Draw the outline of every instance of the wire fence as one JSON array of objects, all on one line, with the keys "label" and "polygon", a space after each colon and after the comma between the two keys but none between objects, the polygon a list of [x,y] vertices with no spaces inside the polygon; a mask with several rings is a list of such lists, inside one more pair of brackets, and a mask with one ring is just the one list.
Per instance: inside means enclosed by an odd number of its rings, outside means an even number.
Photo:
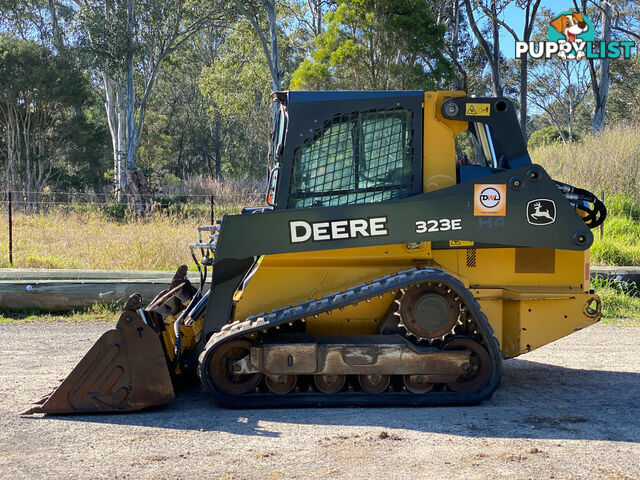
[{"label": "wire fence", "polygon": [[[176,264],[192,262],[185,245],[196,240],[196,226],[214,223],[222,214],[239,214],[243,207],[264,206],[264,194],[253,188],[243,188],[232,186],[221,192],[211,193],[135,196],[122,194],[119,202],[114,195],[89,192],[64,192],[48,191],[28,193],[24,191],[0,192],[0,267],[119,269],[172,269]],[[594,234],[598,240],[606,239],[607,245],[598,249],[601,263],[625,265],[640,264],[640,198],[600,192],[609,211],[608,220]],[[145,206],[142,215],[136,206]],[[248,232],[257,235],[263,232]]]},{"label": "wire fence", "polygon": [[[140,269],[164,268],[161,258],[164,251],[166,267],[171,267],[173,254],[181,254],[174,245],[180,240],[180,248],[188,241],[198,225],[213,224],[221,215],[241,213],[242,208],[264,205],[264,194],[250,190],[220,194],[134,195],[122,194],[119,199],[110,193],[45,191],[41,192],[9,191],[0,192],[0,220],[5,225],[0,234],[1,251],[0,266],[12,267],[75,268],[77,257],[79,265],[85,251],[92,249],[99,251],[93,254],[102,257],[120,249],[120,256],[131,256],[127,251],[131,245],[145,251],[145,244],[155,257],[145,265],[143,260]],[[95,263],[89,258],[84,261],[85,268],[127,268],[123,262],[114,264],[97,258]]]},{"label": "wire fence", "polygon": [[263,192],[252,191],[232,193],[227,192],[206,194],[173,194],[169,195],[157,194],[145,194],[135,195],[122,193],[118,196],[112,193],[40,191],[36,192],[18,191],[1,191],[0,196],[0,203],[6,205],[11,201],[13,208],[37,211],[41,211],[51,206],[60,205],[89,205],[97,207],[112,207],[116,205],[131,207],[144,206],[151,209],[164,208],[174,205],[208,206],[212,204],[241,204],[256,205],[261,203],[264,196]]}]

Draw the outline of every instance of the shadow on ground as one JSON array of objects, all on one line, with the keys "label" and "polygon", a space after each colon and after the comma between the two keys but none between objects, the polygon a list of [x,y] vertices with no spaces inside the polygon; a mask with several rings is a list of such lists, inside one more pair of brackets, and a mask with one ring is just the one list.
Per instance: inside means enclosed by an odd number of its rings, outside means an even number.
[{"label": "shadow on ground", "polygon": [[220,431],[240,435],[280,437],[279,423],[293,423],[303,425],[321,425],[381,427],[387,429],[408,429],[416,431],[473,437],[582,439],[639,442],[637,428],[640,415],[640,373],[572,369],[519,359],[512,359],[505,362],[503,385],[497,390],[492,399],[473,407],[391,408],[321,408],[230,410],[217,407],[211,398],[196,387],[180,392],[176,401],[169,405],[139,413],[112,415],[89,415],[52,417],[62,422],[75,421],[185,430]]}]

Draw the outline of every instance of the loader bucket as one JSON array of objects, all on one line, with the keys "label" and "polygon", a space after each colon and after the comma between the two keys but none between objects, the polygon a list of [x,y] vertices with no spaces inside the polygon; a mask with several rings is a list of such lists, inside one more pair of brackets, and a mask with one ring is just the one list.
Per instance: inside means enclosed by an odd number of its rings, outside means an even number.
[{"label": "loader bucket", "polygon": [[58,414],[137,411],[144,408],[168,403],[175,398],[175,394],[159,336],[153,329],[144,323],[136,310],[142,301],[140,295],[134,295],[129,300],[118,321],[116,328],[103,334],[72,371],[52,393],[35,403],[33,407],[20,414],[26,415],[35,413]]}]

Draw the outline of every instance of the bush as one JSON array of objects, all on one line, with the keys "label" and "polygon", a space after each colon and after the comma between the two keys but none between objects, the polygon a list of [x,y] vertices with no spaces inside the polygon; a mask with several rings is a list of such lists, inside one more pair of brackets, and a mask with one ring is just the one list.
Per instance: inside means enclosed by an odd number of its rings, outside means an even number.
[{"label": "bush", "polygon": [[[553,126],[548,126],[534,131],[530,136],[528,142],[528,149],[534,149],[540,147],[551,145],[564,143],[563,138],[557,128]],[[563,128],[562,131],[564,138],[568,138],[569,134],[568,130]],[[572,136],[572,141],[576,141],[580,138],[574,133]]]}]

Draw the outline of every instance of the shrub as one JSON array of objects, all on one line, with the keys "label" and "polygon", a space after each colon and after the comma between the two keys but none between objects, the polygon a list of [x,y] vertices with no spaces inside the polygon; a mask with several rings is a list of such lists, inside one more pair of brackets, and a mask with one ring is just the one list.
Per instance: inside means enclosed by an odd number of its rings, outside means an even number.
[{"label": "shrub", "polygon": [[[548,126],[534,131],[530,136],[528,142],[528,149],[534,149],[540,147],[551,145],[564,143],[563,138],[557,128],[553,126]],[[569,138],[569,131],[563,128],[562,131],[564,138]],[[577,141],[581,138],[574,132],[572,136],[572,141]]]}]

